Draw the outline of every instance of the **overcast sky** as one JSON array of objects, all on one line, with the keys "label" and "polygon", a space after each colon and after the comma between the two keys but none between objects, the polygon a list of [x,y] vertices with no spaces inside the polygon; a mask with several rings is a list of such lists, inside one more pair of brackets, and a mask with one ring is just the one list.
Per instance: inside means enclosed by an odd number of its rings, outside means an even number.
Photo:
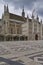
[{"label": "overcast sky", "polygon": [[27,16],[27,13],[30,18],[32,13],[32,12],[35,8],[34,16],[35,15],[36,17],[37,13],[40,19],[42,18],[43,20],[43,0],[0,0],[0,19],[2,15],[2,14],[4,11],[4,4],[7,5],[8,3],[9,8],[9,12],[19,15],[21,15],[21,13],[24,5],[25,13]]}]

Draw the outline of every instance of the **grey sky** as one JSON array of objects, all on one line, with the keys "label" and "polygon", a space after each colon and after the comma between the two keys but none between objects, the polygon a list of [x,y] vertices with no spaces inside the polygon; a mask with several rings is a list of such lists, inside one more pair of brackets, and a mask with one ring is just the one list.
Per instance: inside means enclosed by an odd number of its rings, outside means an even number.
[{"label": "grey sky", "polygon": [[24,6],[26,14],[27,16],[27,13],[30,17],[33,10],[34,8],[35,10],[35,16],[38,14],[40,18],[42,18],[43,20],[43,0],[0,0],[0,18],[2,14],[4,10],[3,11],[4,7],[4,4],[8,4],[9,6],[9,11],[19,15],[21,15],[21,13],[23,6]]}]

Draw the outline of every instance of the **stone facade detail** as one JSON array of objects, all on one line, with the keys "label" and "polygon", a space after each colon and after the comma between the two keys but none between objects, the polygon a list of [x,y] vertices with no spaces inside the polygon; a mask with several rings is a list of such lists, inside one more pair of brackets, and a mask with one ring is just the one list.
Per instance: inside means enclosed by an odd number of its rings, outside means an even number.
[{"label": "stone facade detail", "polygon": [[[4,12],[2,16],[2,19],[0,19],[0,41],[6,41],[4,40],[8,41],[12,41],[15,40],[13,41],[22,40],[42,40],[43,38],[43,28],[42,19],[40,23],[39,20],[38,16],[37,16],[36,20],[32,14],[32,19],[31,19],[27,16],[28,17],[22,16],[21,16],[11,13],[9,13],[8,5],[6,6],[4,6]],[[23,10],[22,13],[23,11],[22,15],[25,13],[24,10],[23,8]]]}]

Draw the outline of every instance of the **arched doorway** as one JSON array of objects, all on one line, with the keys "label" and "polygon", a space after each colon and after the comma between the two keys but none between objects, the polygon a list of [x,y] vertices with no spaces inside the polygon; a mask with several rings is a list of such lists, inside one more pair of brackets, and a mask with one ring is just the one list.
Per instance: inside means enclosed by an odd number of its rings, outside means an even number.
[{"label": "arched doorway", "polygon": [[24,36],[21,36],[20,39],[22,42],[24,40]]},{"label": "arched doorway", "polygon": [[35,35],[35,40],[38,40],[38,34]]},{"label": "arched doorway", "polygon": [[15,36],[14,38],[13,36],[14,41],[19,41],[19,36]]}]

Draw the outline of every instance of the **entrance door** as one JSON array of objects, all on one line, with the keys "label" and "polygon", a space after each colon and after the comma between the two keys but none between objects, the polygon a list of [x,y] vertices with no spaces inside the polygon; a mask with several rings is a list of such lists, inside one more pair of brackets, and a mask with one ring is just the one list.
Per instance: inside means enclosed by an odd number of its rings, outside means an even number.
[{"label": "entrance door", "polygon": [[35,40],[38,40],[38,35],[36,34],[35,36]]}]

